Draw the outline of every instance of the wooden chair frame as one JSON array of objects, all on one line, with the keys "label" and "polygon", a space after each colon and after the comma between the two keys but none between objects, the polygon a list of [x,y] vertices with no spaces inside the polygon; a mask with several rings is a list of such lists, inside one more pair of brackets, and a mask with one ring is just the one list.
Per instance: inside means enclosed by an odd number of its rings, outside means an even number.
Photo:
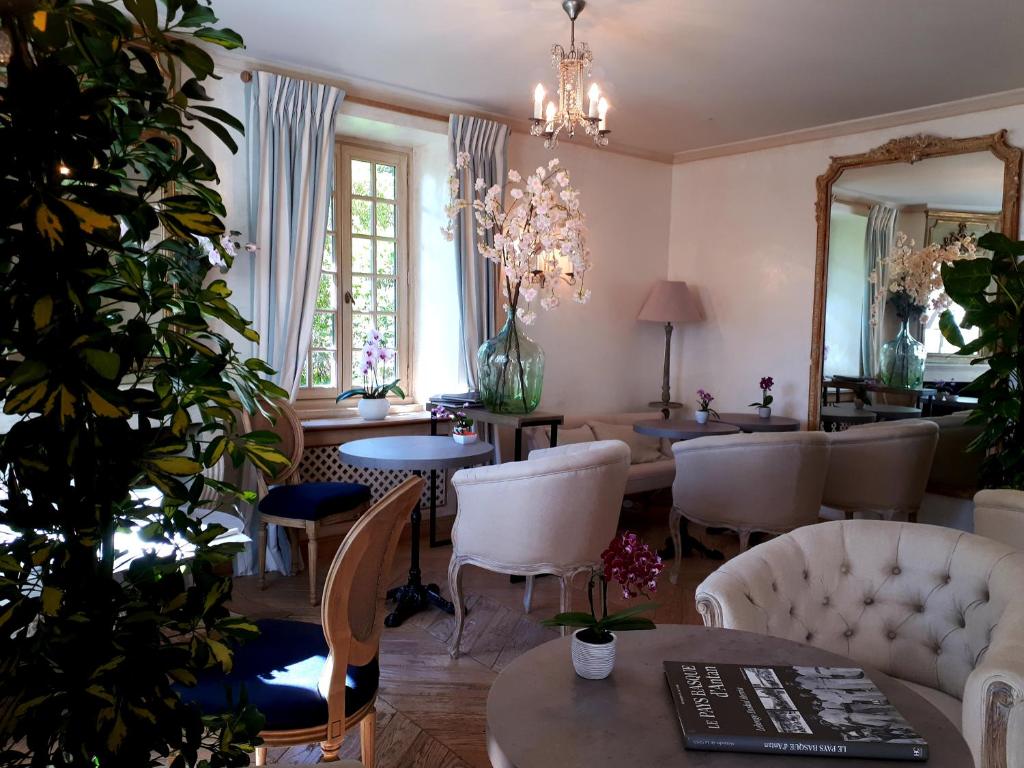
[{"label": "wooden chair frame", "polygon": [[[373,768],[375,759],[376,695],[365,705],[350,715],[345,715],[345,684],[348,665],[367,665],[378,655],[388,581],[396,548],[410,510],[419,503],[424,481],[418,477],[410,477],[387,494],[353,525],[334,558],[327,576],[321,610],[322,627],[330,650],[328,695],[328,723],[301,729],[262,732],[263,745],[256,748],[256,766],[266,765],[267,748],[320,742],[324,761],[337,760],[338,752],[347,731],[358,724],[360,728],[361,758],[365,768]],[[376,606],[371,627],[365,637],[356,636],[350,622],[352,600],[363,596],[353,594],[353,582],[374,536],[387,536],[383,560],[377,566]]]}]

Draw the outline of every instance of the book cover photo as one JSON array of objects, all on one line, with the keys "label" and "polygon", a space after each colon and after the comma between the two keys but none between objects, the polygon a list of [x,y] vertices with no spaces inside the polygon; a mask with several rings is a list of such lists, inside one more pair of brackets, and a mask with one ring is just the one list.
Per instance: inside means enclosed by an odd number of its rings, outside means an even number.
[{"label": "book cover photo", "polygon": [[928,745],[862,670],[854,667],[738,665],[665,660],[664,667],[687,749],[922,761],[928,759]]}]

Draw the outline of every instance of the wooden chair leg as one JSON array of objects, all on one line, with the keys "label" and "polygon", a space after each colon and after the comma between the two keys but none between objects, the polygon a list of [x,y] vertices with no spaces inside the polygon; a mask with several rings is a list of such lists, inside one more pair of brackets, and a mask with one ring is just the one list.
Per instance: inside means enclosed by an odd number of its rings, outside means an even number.
[{"label": "wooden chair leg", "polygon": [[267,746],[259,746],[255,748],[255,766],[267,766]]},{"label": "wooden chair leg", "polygon": [[318,535],[318,523],[314,522],[306,522],[306,531],[308,539],[308,554],[306,566],[309,574],[310,604],[314,606],[320,603],[320,597],[317,587],[317,557]]},{"label": "wooden chair leg", "polygon": [[680,528],[680,523],[682,515],[678,508],[673,506],[670,512],[670,516],[669,525],[674,552],[673,565],[670,574],[670,583],[677,584],[681,565],[682,555],[682,540]]},{"label": "wooden chair leg", "polygon": [[461,564],[453,557],[450,562],[448,572],[449,590],[454,609],[455,626],[449,644],[449,652],[452,658],[457,658],[460,652],[460,645],[463,628],[465,609],[462,591],[462,583]]},{"label": "wooden chair leg", "polygon": [[373,708],[364,719],[360,721],[360,742],[361,758],[364,768],[374,768],[375,762],[376,711]]},{"label": "wooden chair leg", "polygon": [[289,575],[293,576],[301,573],[304,569],[303,560],[299,543],[298,530],[294,528],[288,527],[287,531],[290,553],[290,566]]},{"label": "wooden chair leg", "polygon": [[523,601],[524,612],[529,615],[531,608],[535,577],[532,575],[526,576]]},{"label": "wooden chair leg", "polygon": [[266,586],[265,574],[266,570],[266,553],[268,541],[268,524],[261,519],[258,525],[258,539],[257,543],[258,551],[258,586],[260,590],[264,590]]}]

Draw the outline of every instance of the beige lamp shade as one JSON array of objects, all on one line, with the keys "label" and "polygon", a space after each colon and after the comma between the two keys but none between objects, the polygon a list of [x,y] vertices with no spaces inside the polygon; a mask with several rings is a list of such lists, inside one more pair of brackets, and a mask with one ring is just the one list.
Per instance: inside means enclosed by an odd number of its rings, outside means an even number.
[{"label": "beige lamp shade", "polygon": [[664,323],[690,323],[702,320],[700,310],[685,282],[663,280],[656,283],[652,289],[638,316],[638,320]]}]

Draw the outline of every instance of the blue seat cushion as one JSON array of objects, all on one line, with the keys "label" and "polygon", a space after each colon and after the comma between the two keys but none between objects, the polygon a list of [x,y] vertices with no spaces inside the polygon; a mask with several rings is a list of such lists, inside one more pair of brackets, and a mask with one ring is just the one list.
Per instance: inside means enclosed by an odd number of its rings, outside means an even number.
[{"label": "blue seat cushion", "polygon": [[[226,686],[230,688],[233,702],[237,702],[243,683],[249,702],[266,716],[265,730],[288,730],[314,727],[328,723],[328,713],[325,688],[322,695],[319,686],[321,673],[328,657],[328,646],[320,624],[267,618],[256,622],[261,635],[235,649],[232,671],[226,675],[217,668],[202,673],[195,687],[174,686],[184,701],[196,703],[205,715],[229,711]],[[344,711],[348,717],[370,702],[379,686],[379,661],[375,658],[368,665],[347,667]]]},{"label": "blue seat cushion", "polygon": [[271,488],[268,493],[259,503],[259,511],[268,515],[303,520],[318,520],[331,515],[349,511],[370,500],[371,492],[369,487],[361,484],[337,482],[319,482],[291,485],[281,485]]}]

